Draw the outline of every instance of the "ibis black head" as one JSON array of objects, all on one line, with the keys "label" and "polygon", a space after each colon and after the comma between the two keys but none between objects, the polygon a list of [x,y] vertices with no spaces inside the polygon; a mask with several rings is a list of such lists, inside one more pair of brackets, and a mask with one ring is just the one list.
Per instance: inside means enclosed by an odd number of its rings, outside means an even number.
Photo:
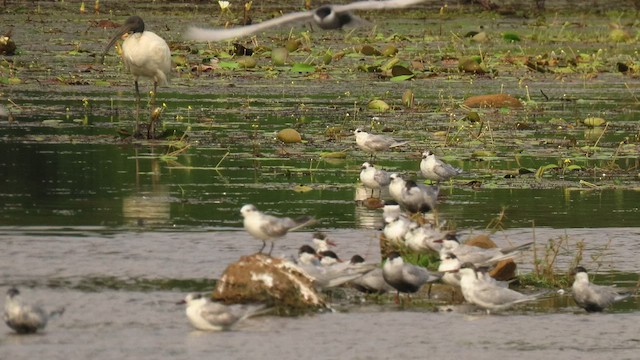
[{"label": "ibis black head", "polygon": [[129,30],[125,32],[141,33],[145,31],[145,26],[144,22],[141,17],[137,16],[130,16],[125,22],[123,26],[123,30],[127,29]]},{"label": "ibis black head", "polygon": [[362,256],[358,255],[353,255],[350,261],[353,264],[364,263],[365,261],[365,260]]},{"label": "ibis black head", "polygon": [[106,54],[119,38],[126,33],[140,33],[144,32],[145,27],[144,22],[141,17],[137,16],[132,16],[127,19],[122,27],[118,31],[118,32],[112,39],[105,49],[101,57],[101,63],[104,63],[104,58]]}]

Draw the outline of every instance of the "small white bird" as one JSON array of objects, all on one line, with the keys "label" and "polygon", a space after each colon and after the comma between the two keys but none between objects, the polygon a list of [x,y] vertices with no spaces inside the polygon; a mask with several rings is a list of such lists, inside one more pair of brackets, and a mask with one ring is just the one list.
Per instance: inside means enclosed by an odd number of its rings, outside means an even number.
[{"label": "small white bird", "polygon": [[381,190],[386,187],[390,184],[390,178],[389,174],[385,170],[377,169],[372,165],[368,162],[364,162],[361,167],[361,171],[359,176],[361,181],[365,187],[372,190],[371,196],[373,197],[374,190]]},{"label": "small white bird", "polygon": [[454,167],[436,158],[435,154],[429,151],[425,151],[422,155],[422,159],[420,165],[420,169],[423,176],[428,179],[432,181],[439,182],[447,180],[462,173],[463,170]]},{"label": "small white bird", "polygon": [[[462,265],[459,259],[454,254],[450,253],[443,258],[441,256],[441,261],[438,268],[438,271],[443,273],[442,282],[456,287],[460,287],[461,275],[459,271]],[[476,267],[476,274],[480,277],[482,276],[485,281],[493,282],[500,287],[508,287],[510,282],[504,281],[499,281],[491,277],[489,273],[484,270],[480,271]]]},{"label": "small white bird", "polygon": [[316,220],[312,217],[306,216],[295,219],[287,217],[280,218],[260,212],[253,204],[247,204],[242,207],[240,211],[244,219],[243,224],[246,231],[256,238],[263,241],[263,245],[259,252],[260,254],[266,246],[266,241],[271,241],[270,255],[273,248],[273,244],[276,239],[283,237],[289,232],[311,224]]},{"label": "small white bird", "polygon": [[330,246],[336,246],[336,243],[329,239],[327,235],[325,233],[321,232],[315,232],[313,235],[312,242],[314,243],[316,252],[320,252],[325,251],[330,249]]},{"label": "small white bird", "polygon": [[219,331],[228,330],[236,324],[250,317],[263,313],[265,309],[265,305],[246,305],[242,304],[226,305],[212,301],[208,298],[200,294],[190,293],[181,301],[177,304],[186,304],[186,314],[193,327],[199,330],[210,331]]},{"label": "small white bird", "polygon": [[407,233],[408,233],[413,222],[409,219],[403,214],[398,214],[397,216],[384,218],[385,226],[383,229],[383,234],[386,240],[392,243],[396,244],[400,244],[404,243],[404,239]]},{"label": "small white bird", "polygon": [[316,254],[314,249],[307,245],[303,245],[299,251],[299,260],[296,266],[302,271],[312,280],[314,285],[317,289],[322,290],[342,285],[359,277],[375,268],[376,264],[367,264],[344,262],[326,266],[317,261],[306,261],[300,259],[311,259]]},{"label": "small white bird", "polygon": [[310,265],[317,266],[321,265],[320,261],[320,257],[315,249],[308,245],[302,245],[298,252],[298,257],[296,261],[295,261],[298,265],[303,266]]},{"label": "small white bird", "polygon": [[385,1],[358,1],[350,4],[340,5],[325,5],[313,10],[286,14],[280,17],[264,21],[259,23],[241,27],[229,29],[206,29],[194,27],[189,28],[185,35],[186,39],[205,41],[219,41],[246,36],[271,28],[299,22],[312,22],[322,29],[328,30],[341,28],[348,25],[358,25],[367,22],[352,14],[351,11],[362,10],[379,10],[401,8],[417,4],[426,0],[387,0]]},{"label": "small white bird", "polygon": [[[138,82],[140,77],[152,79],[154,83],[153,95],[152,100],[155,103],[158,86],[168,85],[170,76],[171,66],[171,53],[166,41],[154,33],[149,31],[145,31],[145,25],[142,19],[138,16],[130,16],[122,27],[106,47],[102,55],[102,63],[106,54],[119,38],[126,33],[131,33],[124,41],[122,45],[122,59],[128,71],[134,76],[137,106],[138,112],[140,107],[140,95]],[[148,133],[153,136],[153,120]],[[139,128],[137,123],[136,130],[136,134],[139,133]]]},{"label": "small white bird", "polygon": [[466,301],[488,311],[505,309],[519,303],[536,300],[548,292],[543,292],[527,295],[518,292],[498,285],[495,281],[490,281],[477,273],[476,268],[473,264],[468,262],[462,264],[459,270],[461,276],[460,283],[461,291]]},{"label": "small white bird", "polygon": [[442,231],[432,224],[426,224],[421,226],[415,222],[411,224],[408,232],[404,235],[405,245],[415,252],[420,253],[438,252],[442,246],[441,243],[443,239],[447,237],[447,233]]},{"label": "small white bird", "polygon": [[390,253],[383,267],[383,277],[387,283],[397,290],[397,295],[401,292],[406,293],[416,293],[424,284],[434,282],[438,280],[442,277],[442,274],[432,272],[425,268],[413,264],[405,263],[399,253],[394,251]]},{"label": "small white bird", "polygon": [[358,147],[362,150],[371,154],[375,156],[376,153],[388,150],[388,149],[404,145],[408,143],[407,141],[401,142],[397,141],[391,137],[383,135],[370,134],[359,128],[354,131],[356,139],[356,143]]},{"label": "small white bird", "polygon": [[575,277],[572,287],[573,296],[574,300],[578,306],[584,309],[588,312],[600,312],[614,303],[625,299],[632,295],[630,292],[624,292],[611,286],[596,285],[590,282],[586,269],[582,266],[578,266],[572,272],[575,276]]},{"label": "small white bird", "polygon": [[427,186],[422,184],[418,184],[412,180],[405,181],[401,176],[396,173],[392,173],[390,176],[391,181],[389,187],[389,192],[391,197],[400,204],[401,207],[412,213],[423,212],[427,212],[434,209],[437,203],[437,199],[439,192],[439,188],[436,186]]},{"label": "small white bird", "polygon": [[46,326],[49,318],[53,316],[60,315],[64,312],[64,308],[48,313],[41,307],[23,302],[21,297],[20,292],[17,288],[11,288],[7,291],[4,312],[4,321],[13,330],[20,334],[28,334],[35,333],[39,330],[43,330]]},{"label": "small white bird", "polygon": [[383,209],[382,219],[389,218],[394,218],[401,215],[402,211],[399,204],[394,201],[388,201],[390,202],[385,202]]},{"label": "small white bird", "polygon": [[326,250],[318,253],[320,257],[320,264],[324,266],[332,266],[343,262],[334,251],[330,250]]},{"label": "small white bird", "polygon": [[[381,267],[377,267],[372,270],[357,278],[349,282],[352,287],[361,292],[368,294],[383,294],[395,290],[384,279]],[[359,255],[354,255],[349,262],[353,264],[365,263],[364,258]]]}]

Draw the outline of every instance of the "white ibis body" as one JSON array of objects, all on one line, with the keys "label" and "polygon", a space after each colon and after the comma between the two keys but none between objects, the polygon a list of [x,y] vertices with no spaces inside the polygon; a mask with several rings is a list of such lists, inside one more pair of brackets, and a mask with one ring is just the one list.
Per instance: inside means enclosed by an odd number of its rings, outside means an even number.
[{"label": "white ibis body", "polygon": [[137,104],[139,109],[140,95],[138,82],[141,77],[152,79],[154,84],[154,90],[153,99],[155,100],[158,85],[162,86],[168,85],[171,68],[171,53],[166,41],[154,33],[149,31],[145,31],[145,25],[142,19],[138,16],[132,16],[128,18],[123,26],[110,42],[103,53],[103,57],[119,38],[126,33],[131,33],[124,41],[122,47],[122,59],[128,71],[134,76]]}]

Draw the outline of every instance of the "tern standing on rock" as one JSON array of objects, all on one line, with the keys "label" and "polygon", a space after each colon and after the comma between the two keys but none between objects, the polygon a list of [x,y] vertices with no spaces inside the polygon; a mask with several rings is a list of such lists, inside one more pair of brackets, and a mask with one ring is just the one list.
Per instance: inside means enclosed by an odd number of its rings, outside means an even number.
[{"label": "tern standing on rock", "polygon": [[392,148],[404,145],[408,143],[407,141],[399,142],[391,137],[383,135],[370,134],[359,128],[354,131],[356,139],[356,145],[362,150],[369,153],[374,157],[376,153],[388,150]]},{"label": "tern standing on rock", "polygon": [[572,287],[573,297],[577,305],[589,312],[600,312],[614,303],[625,299],[631,295],[631,293],[624,293],[614,287],[597,285],[590,283],[586,268],[579,266],[572,271],[575,277]]},{"label": "tern standing on rock", "polygon": [[231,305],[226,305],[212,301],[201,294],[192,293],[187,295],[185,299],[177,303],[180,304],[186,304],[186,314],[193,327],[199,330],[208,331],[221,331],[228,330],[237,323],[260,313],[266,307],[263,305],[243,305],[239,304]]},{"label": "tern standing on rock", "polygon": [[206,29],[194,27],[189,28],[185,36],[186,39],[203,41],[219,41],[246,36],[275,27],[284,26],[288,24],[310,22],[325,30],[339,29],[345,26],[359,25],[367,22],[351,13],[351,11],[364,10],[379,10],[403,8],[426,1],[424,0],[387,0],[385,1],[358,1],[350,4],[338,5],[325,5],[310,11],[306,11],[290,13],[283,16],[246,26],[228,29]]},{"label": "tern standing on rock", "polygon": [[240,211],[244,219],[243,224],[246,231],[256,238],[263,241],[263,245],[259,252],[261,254],[266,246],[266,241],[271,241],[271,247],[268,254],[270,255],[273,249],[273,244],[276,239],[283,237],[289,232],[311,224],[315,222],[314,217],[306,216],[295,219],[287,217],[280,218],[260,212],[254,205],[248,204],[242,207]]},{"label": "tern standing on rock", "polygon": [[422,155],[422,159],[420,165],[420,169],[423,176],[428,179],[432,181],[438,182],[445,181],[449,179],[462,173],[463,171],[450,165],[445,163],[439,159],[437,159],[433,153],[429,151],[425,151]]},{"label": "tern standing on rock", "polygon": [[64,312],[64,308],[53,312],[49,314],[41,307],[23,302],[20,292],[17,288],[10,288],[7,292],[4,310],[4,320],[7,325],[19,334],[29,334],[34,333],[45,328],[50,316],[60,315]]}]

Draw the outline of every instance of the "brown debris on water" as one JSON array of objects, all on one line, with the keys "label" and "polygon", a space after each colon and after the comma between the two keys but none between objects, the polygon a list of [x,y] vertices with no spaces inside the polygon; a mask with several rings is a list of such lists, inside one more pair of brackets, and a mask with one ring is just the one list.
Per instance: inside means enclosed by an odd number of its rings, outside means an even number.
[{"label": "brown debris on water", "polygon": [[510,108],[522,108],[522,103],[517,99],[507,94],[490,94],[484,95],[473,96],[466,99],[462,104],[466,106],[472,108],[486,107],[497,108],[501,108],[505,107]]}]

